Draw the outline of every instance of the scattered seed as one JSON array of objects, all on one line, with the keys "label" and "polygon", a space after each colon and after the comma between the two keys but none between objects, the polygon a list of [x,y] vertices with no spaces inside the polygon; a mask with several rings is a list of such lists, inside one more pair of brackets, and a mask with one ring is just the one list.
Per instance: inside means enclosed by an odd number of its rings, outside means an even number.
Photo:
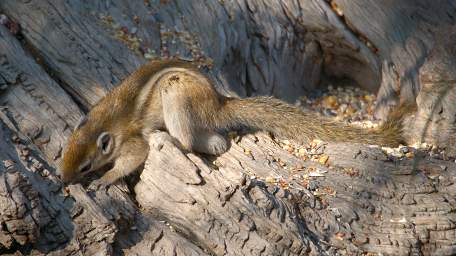
[{"label": "scattered seed", "polygon": [[408,152],[404,155],[408,158],[412,158],[416,155],[412,152]]},{"label": "scattered seed", "polygon": [[319,158],[318,162],[323,165],[325,165],[327,162],[329,158],[329,156],[327,155],[323,155]]},{"label": "scattered seed", "polygon": [[338,240],[342,240],[340,241],[344,240],[345,234],[341,232],[339,232],[335,234],[335,238]]}]

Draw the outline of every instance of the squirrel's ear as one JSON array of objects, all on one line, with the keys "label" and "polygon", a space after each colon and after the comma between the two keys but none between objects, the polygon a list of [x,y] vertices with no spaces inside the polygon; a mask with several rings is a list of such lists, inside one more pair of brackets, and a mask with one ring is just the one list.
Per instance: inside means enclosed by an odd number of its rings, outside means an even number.
[{"label": "squirrel's ear", "polygon": [[113,148],[113,139],[111,135],[107,132],[102,132],[99,136],[97,140],[97,146],[100,151],[105,155],[110,154]]},{"label": "squirrel's ear", "polygon": [[79,120],[77,124],[74,128],[74,131],[78,129],[84,125],[87,121],[87,117],[86,116],[82,116]]}]

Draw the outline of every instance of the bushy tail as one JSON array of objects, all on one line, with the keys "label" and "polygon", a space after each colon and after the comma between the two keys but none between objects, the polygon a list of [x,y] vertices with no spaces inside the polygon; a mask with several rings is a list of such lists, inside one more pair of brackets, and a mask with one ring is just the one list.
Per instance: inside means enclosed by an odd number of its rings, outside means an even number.
[{"label": "bushy tail", "polygon": [[267,131],[271,132],[275,135],[288,138],[295,139],[301,142],[305,143],[317,138],[325,141],[338,142],[351,142],[378,145],[387,146],[397,146],[404,141],[402,134],[402,117],[404,114],[404,109],[395,112],[386,123],[377,129],[366,129],[350,126],[342,122],[335,121],[316,113],[303,111],[296,107],[274,98],[268,97],[254,97],[243,99],[229,99],[225,102],[224,109],[224,119],[230,120],[228,125],[233,127],[240,126],[246,126],[255,129]]}]

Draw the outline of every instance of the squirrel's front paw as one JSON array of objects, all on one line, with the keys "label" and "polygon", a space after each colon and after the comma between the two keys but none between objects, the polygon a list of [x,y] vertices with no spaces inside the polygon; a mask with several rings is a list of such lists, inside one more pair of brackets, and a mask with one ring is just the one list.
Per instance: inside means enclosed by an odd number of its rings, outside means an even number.
[{"label": "squirrel's front paw", "polygon": [[102,179],[99,179],[94,181],[88,186],[88,190],[91,191],[93,191],[106,190],[109,185],[110,184],[106,182]]}]

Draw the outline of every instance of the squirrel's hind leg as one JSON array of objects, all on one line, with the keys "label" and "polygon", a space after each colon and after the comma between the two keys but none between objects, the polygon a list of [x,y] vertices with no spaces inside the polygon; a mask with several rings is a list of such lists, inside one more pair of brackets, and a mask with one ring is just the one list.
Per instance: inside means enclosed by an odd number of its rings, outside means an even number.
[{"label": "squirrel's hind leg", "polygon": [[[192,89],[192,83],[179,84],[180,80],[166,85],[161,90],[161,98],[163,106],[163,116],[166,127],[171,136],[177,139],[186,150],[213,155],[218,155],[226,151],[229,145],[227,140],[221,135],[210,129],[207,120],[203,120],[206,115],[196,111],[202,111],[203,107],[194,107],[198,104],[206,104],[208,108],[214,102],[207,98],[211,96],[211,88],[198,87],[200,93],[196,94]],[[216,111],[212,109],[208,111]]]},{"label": "squirrel's hind leg", "polygon": [[219,155],[227,151],[228,147],[229,147],[229,143],[225,137],[215,132],[202,130],[198,132],[197,131],[197,135],[193,145],[193,149],[198,152],[213,155]]}]

